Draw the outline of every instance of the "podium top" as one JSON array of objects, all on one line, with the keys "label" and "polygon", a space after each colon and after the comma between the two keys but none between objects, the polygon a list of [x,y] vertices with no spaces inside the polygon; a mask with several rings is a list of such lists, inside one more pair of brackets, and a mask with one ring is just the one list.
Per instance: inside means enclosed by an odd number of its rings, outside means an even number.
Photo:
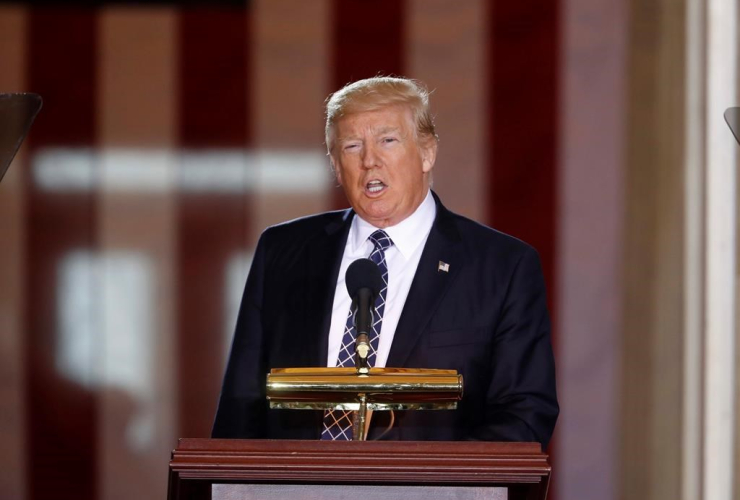
[{"label": "podium top", "polygon": [[212,486],[220,484],[302,484],[306,485],[359,484],[367,486],[398,485],[494,486],[508,488],[508,499],[545,500],[547,493],[551,469],[547,455],[541,451],[539,443],[501,442],[326,441],[191,439],[181,439],[170,463],[170,485],[168,499],[173,500],[211,499]]},{"label": "podium top", "polygon": [[29,131],[32,124],[42,105],[42,100],[39,95],[30,93],[0,93],[0,182],[4,176],[11,162]]},{"label": "podium top", "polygon": [[339,453],[352,454],[358,452],[362,454],[392,455],[399,454],[407,456],[416,455],[428,458],[438,453],[455,455],[459,457],[473,460],[477,457],[487,459],[499,457],[523,459],[528,456],[531,460],[546,463],[548,455],[542,451],[540,442],[448,441],[348,441],[225,439],[193,438],[179,438],[177,449],[173,451],[173,457],[178,455],[207,456],[220,453],[226,453],[235,456],[241,453],[246,455],[263,453],[267,448],[274,454],[301,452],[308,453]]}]

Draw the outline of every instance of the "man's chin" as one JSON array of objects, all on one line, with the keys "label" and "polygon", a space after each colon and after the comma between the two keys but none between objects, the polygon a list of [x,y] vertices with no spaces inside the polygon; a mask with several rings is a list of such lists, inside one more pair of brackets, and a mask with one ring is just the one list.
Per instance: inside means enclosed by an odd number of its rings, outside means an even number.
[{"label": "man's chin", "polygon": [[376,227],[380,228],[384,228],[393,225],[393,216],[392,212],[381,211],[377,210],[355,210],[362,219]]},{"label": "man's chin", "polygon": [[375,206],[361,211],[355,210],[362,219],[376,227],[383,229],[384,228],[398,224],[411,214],[401,214],[398,210],[382,209],[386,207]]}]

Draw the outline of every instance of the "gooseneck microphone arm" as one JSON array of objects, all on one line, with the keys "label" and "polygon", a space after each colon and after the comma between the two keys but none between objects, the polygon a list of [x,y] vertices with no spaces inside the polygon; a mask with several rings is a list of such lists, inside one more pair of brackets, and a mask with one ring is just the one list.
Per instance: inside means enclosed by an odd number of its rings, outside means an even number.
[{"label": "gooseneck microphone arm", "polygon": [[358,290],[356,296],[357,310],[355,316],[355,325],[357,333],[356,342],[356,352],[355,365],[358,369],[358,373],[365,373],[369,372],[368,357],[370,350],[370,335],[372,331],[373,315],[373,309],[375,298],[370,288],[365,287]]}]

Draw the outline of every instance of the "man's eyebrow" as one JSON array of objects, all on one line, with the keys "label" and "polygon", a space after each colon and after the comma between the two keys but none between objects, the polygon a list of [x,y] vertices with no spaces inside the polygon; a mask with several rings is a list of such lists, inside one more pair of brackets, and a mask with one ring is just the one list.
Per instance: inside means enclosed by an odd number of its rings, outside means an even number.
[{"label": "man's eyebrow", "polygon": [[[377,128],[374,132],[375,135],[379,135],[396,132],[400,133],[401,129],[400,127],[388,126]],[[336,138],[336,143],[343,143],[358,140],[362,140],[362,137],[359,135],[352,134],[345,136]]]},{"label": "man's eyebrow", "polygon": [[336,142],[341,143],[343,143],[356,140],[360,140],[360,137],[355,135],[350,135],[342,137],[337,137]]}]

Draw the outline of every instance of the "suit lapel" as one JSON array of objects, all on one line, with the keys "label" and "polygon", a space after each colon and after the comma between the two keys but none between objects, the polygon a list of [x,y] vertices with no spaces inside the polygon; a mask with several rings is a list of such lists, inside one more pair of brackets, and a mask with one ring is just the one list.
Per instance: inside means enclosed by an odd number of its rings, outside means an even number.
[{"label": "suit lapel", "polygon": [[[386,365],[390,367],[402,367],[422,334],[438,304],[444,296],[464,264],[464,257],[460,237],[454,223],[453,216],[441,203],[435,193],[435,199],[437,206],[437,214],[424,249],[398,324]],[[440,269],[440,263],[448,265],[447,271]]]},{"label": "suit lapel", "polygon": [[309,306],[306,312],[306,318],[305,325],[308,345],[315,346],[309,354],[309,362],[307,366],[326,366],[327,359],[328,341],[334,295],[340,266],[353,214],[352,210],[346,210],[341,218],[328,224],[324,229],[323,233],[316,238],[315,244],[306,245],[307,298]]}]

